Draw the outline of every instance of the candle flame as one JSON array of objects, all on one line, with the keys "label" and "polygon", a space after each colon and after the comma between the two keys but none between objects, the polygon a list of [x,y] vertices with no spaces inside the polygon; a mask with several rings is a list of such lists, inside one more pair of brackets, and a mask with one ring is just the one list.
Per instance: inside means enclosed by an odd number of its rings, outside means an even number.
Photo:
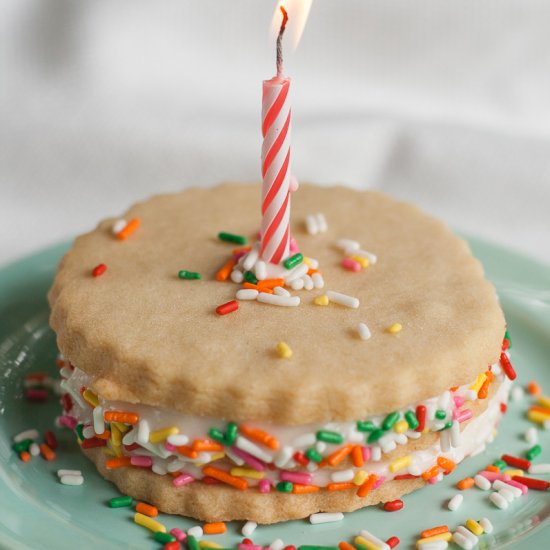
[{"label": "candle flame", "polygon": [[[281,29],[281,12],[285,13],[288,12],[288,17],[285,14],[283,25],[286,26],[285,36],[289,37],[293,49],[296,49],[303,33],[309,14],[313,0],[279,0],[274,13],[271,26],[271,36],[277,37]],[[286,24],[286,19],[288,19],[288,24]]]}]

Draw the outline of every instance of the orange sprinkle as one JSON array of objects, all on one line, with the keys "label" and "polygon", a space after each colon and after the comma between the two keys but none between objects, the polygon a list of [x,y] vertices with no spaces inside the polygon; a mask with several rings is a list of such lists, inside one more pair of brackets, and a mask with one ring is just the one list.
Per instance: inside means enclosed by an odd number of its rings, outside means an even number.
[{"label": "orange sprinkle", "polygon": [[481,399],[486,399],[488,395],[488,391],[490,383],[490,382],[489,378],[486,378],[483,384],[479,390],[478,393],[478,398]]},{"label": "orange sprinkle", "polygon": [[360,446],[357,445],[353,447],[351,454],[353,465],[356,467],[362,467],[364,463],[364,459],[362,450]]},{"label": "orange sprinkle", "polygon": [[236,477],[220,469],[210,466],[205,466],[202,470],[203,474],[223,482],[236,488],[243,491],[248,488],[248,482],[243,478]]},{"label": "orange sprinkle", "polygon": [[260,291],[258,292],[263,292],[271,294],[273,294],[273,290],[267,287],[262,287],[258,285],[246,282],[243,283],[243,288],[250,289],[254,289]]},{"label": "orange sprinkle", "polygon": [[150,517],[157,517],[158,515],[158,510],[155,506],[151,505],[141,502],[139,502],[136,506],[135,511]]},{"label": "orange sprinkle", "polygon": [[485,372],[485,374],[486,376],[489,381],[489,382],[493,382],[494,378],[494,373],[490,369]]},{"label": "orange sprinkle", "polygon": [[456,463],[453,461],[449,459],[442,456],[437,457],[437,465],[444,469],[446,473],[452,472],[456,467]]},{"label": "orange sprinkle", "polygon": [[216,280],[220,281],[221,282],[226,281],[229,277],[236,263],[234,259],[229,259],[216,274]]},{"label": "orange sprinkle", "polygon": [[275,437],[268,433],[258,428],[243,424],[239,426],[239,431],[249,438],[273,450],[277,450],[279,447],[279,441]]},{"label": "orange sprinkle", "polygon": [[307,275],[309,275],[310,276],[316,273],[322,273],[317,269],[310,268],[309,270],[308,268]]},{"label": "orange sprinkle", "polygon": [[53,461],[56,457],[56,455],[54,451],[45,443],[41,444],[40,445],[40,450],[41,454],[45,460],[49,461]]},{"label": "orange sprinkle", "polygon": [[192,444],[192,450],[199,452],[203,451],[208,452],[219,452],[224,450],[223,446],[217,442],[206,439],[202,440],[195,440]]},{"label": "orange sprinkle", "polygon": [[546,415],[550,415],[550,408],[539,406],[532,406],[529,408],[529,412],[536,412],[541,413]]},{"label": "orange sprinkle", "polygon": [[535,381],[530,381],[527,385],[527,390],[530,395],[539,395],[543,392],[539,384]]},{"label": "orange sprinkle", "polygon": [[474,484],[474,479],[470,477],[468,477],[461,480],[457,483],[457,488],[461,490],[465,490],[471,488]]},{"label": "orange sprinkle", "polygon": [[248,252],[253,248],[250,246],[245,246],[241,247],[238,247],[233,249],[232,252],[233,255],[237,255],[243,252]]},{"label": "orange sprinkle", "polygon": [[198,457],[198,452],[192,449],[190,446],[187,445],[177,446],[176,448],[178,452],[179,453],[189,458],[190,458],[194,459]]},{"label": "orange sprinkle", "polygon": [[203,525],[203,532],[206,534],[214,535],[215,534],[222,534],[226,532],[226,524],[223,522],[216,522],[214,523],[207,523]]},{"label": "orange sprinkle", "polygon": [[351,482],[337,482],[335,483],[329,483],[326,487],[328,491],[336,491],[353,489],[357,488],[355,484]]},{"label": "orange sprinkle", "polygon": [[371,474],[363,484],[358,488],[357,492],[357,496],[361,497],[362,498],[366,496],[372,489],[378,478],[375,474]]},{"label": "orange sprinkle", "polygon": [[497,467],[491,464],[487,466],[486,466],[485,470],[488,471],[496,473],[499,473],[500,471],[501,470]]},{"label": "orange sprinkle", "polygon": [[29,452],[25,451],[23,451],[19,454],[19,458],[24,462],[28,462],[31,460],[31,456]]},{"label": "orange sprinkle", "polygon": [[355,550],[355,547],[348,543],[344,541],[342,541],[338,543],[338,546],[339,550]]},{"label": "orange sprinkle", "polygon": [[423,538],[427,538],[448,532],[449,532],[449,529],[447,525],[441,525],[443,526],[439,526],[428,529],[422,531],[421,536]]},{"label": "orange sprinkle", "polygon": [[131,462],[130,457],[126,456],[114,458],[108,459],[105,463],[105,467],[110,470],[130,466]]},{"label": "orange sprinkle", "polygon": [[318,464],[318,469],[320,469],[325,468],[328,464],[327,458],[323,458]]},{"label": "orange sprinkle", "polygon": [[127,224],[117,235],[118,239],[124,240],[134,233],[140,225],[141,221],[139,218],[132,218]]},{"label": "orange sprinkle", "polygon": [[308,485],[294,484],[293,487],[292,492],[295,494],[299,494],[312,493],[320,491],[320,487],[313,485]]},{"label": "orange sprinkle", "polygon": [[104,439],[106,440],[110,439],[111,434],[110,430],[103,430],[105,431],[101,434],[95,434],[95,438],[96,437],[100,439]]},{"label": "orange sprinkle", "polygon": [[454,386],[450,388],[451,393],[452,392],[456,392],[456,390],[457,390],[459,386]]},{"label": "orange sprinkle", "polygon": [[327,457],[327,461],[330,466],[336,466],[341,462],[352,452],[353,446],[352,444],[347,444],[334,452]]},{"label": "orange sprinkle", "polygon": [[137,424],[139,418],[138,414],[134,413],[119,411],[106,411],[104,414],[105,421],[110,422],[116,422],[128,424]]},{"label": "orange sprinkle", "polygon": [[267,279],[259,281],[258,282],[258,286],[268,288],[274,288],[278,286],[283,287],[285,284],[285,280],[282,278],[279,278],[275,279]]},{"label": "orange sprinkle", "polygon": [[422,473],[422,478],[427,481],[428,480],[433,478],[439,474],[440,470],[440,466],[436,465]]}]

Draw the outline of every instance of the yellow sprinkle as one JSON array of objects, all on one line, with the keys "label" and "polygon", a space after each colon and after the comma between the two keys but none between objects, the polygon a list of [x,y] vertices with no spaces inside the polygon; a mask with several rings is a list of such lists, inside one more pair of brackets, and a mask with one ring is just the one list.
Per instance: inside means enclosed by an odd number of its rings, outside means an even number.
[{"label": "yellow sprinkle", "polygon": [[210,462],[213,462],[221,459],[225,457],[225,453],[223,452],[216,452],[211,455],[211,459]]},{"label": "yellow sprinkle", "polygon": [[265,476],[265,472],[257,471],[251,468],[239,467],[235,467],[230,470],[230,474],[237,477],[246,477],[254,479],[263,479]]},{"label": "yellow sprinkle", "polygon": [[389,470],[393,473],[394,473],[407,467],[411,464],[412,460],[412,456],[410,455],[406,455],[391,462],[389,466]]},{"label": "yellow sprinkle", "polygon": [[202,548],[223,548],[223,546],[221,545],[211,541],[201,540],[202,541],[198,541],[199,547]]},{"label": "yellow sprinkle", "polygon": [[394,426],[394,431],[397,433],[403,433],[407,431],[409,427],[407,421],[403,419],[400,419]]},{"label": "yellow sprinkle", "polygon": [[369,540],[368,540],[360,535],[355,537],[354,542],[356,545],[359,544],[363,545],[365,547],[369,550],[380,550],[379,546]]},{"label": "yellow sprinkle", "polygon": [[395,323],[388,327],[387,331],[392,334],[395,334],[401,331],[402,329],[402,325],[399,323]]},{"label": "yellow sprinkle", "polygon": [[471,531],[474,535],[479,536],[483,534],[484,530],[482,526],[476,521],[472,519],[468,519],[466,522],[466,528]]},{"label": "yellow sprinkle", "polygon": [[365,258],[357,255],[353,255],[349,258],[360,264],[362,268],[366,269],[369,265],[369,263],[368,259]]},{"label": "yellow sprinkle", "polygon": [[120,447],[122,443],[122,435],[120,430],[118,427],[117,423],[112,423],[111,426],[111,441],[112,445],[116,447]]},{"label": "yellow sprinkle", "polygon": [[163,442],[168,436],[178,434],[179,430],[177,427],[174,426],[150,432],[149,439],[150,443],[157,444]]},{"label": "yellow sprinkle", "polygon": [[483,373],[479,375],[474,383],[469,389],[474,391],[477,393],[480,389],[485,381],[487,377],[486,374]]},{"label": "yellow sprinkle", "polygon": [[540,396],[538,400],[539,404],[544,407],[550,408],[550,397],[546,396]]},{"label": "yellow sprinkle", "polygon": [[312,263],[310,258],[305,256],[304,256],[302,261],[307,265],[310,267],[312,267]]},{"label": "yellow sprinkle", "polygon": [[361,470],[360,470],[356,472],[356,473],[353,480],[353,483],[358,486],[362,485],[366,480],[368,476],[368,472]]},{"label": "yellow sprinkle", "polygon": [[509,469],[502,472],[505,475],[507,475],[511,477],[516,476],[524,476],[524,471],[520,469]]},{"label": "yellow sprinkle", "polygon": [[103,447],[102,450],[103,454],[104,454],[111,457],[115,457],[116,455],[114,451],[110,448],[106,447]]},{"label": "yellow sprinkle", "polygon": [[422,546],[423,544],[440,540],[443,540],[447,542],[451,541],[452,537],[452,533],[451,532],[447,532],[437,535],[417,540],[416,544],[417,548]]},{"label": "yellow sprinkle", "polygon": [[122,457],[124,454],[122,450],[122,446],[113,446],[112,448],[116,457]]},{"label": "yellow sprinkle", "polygon": [[115,425],[119,431],[123,434],[127,432],[130,428],[130,426],[122,423],[117,422],[113,422],[112,421],[111,426]]},{"label": "yellow sprinkle", "polygon": [[323,306],[327,306],[329,304],[329,300],[328,296],[324,295],[320,295],[322,296],[319,296],[314,299],[314,303],[317,305]]},{"label": "yellow sprinkle", "polygon": [[283,358],[287,359],[291,358],[293,353],[291,348],[284,342],[279,342],[277,345],[277,351],[280,357]]},{"label": "yellow sprinkle", "polygon": [[86,389],[82,394],[82,396],[88,403],[94,407],[98,406],[99,405],[99,401],[98,397],[94,392],[89,389]]},{"label": "yellow sprinkle", "polygon": [[161,532],[166,533],[166,527],[159,522],[143,514],[139,513],[135,513],[134,518],[135,523],[144,527],[154,532]]},{"label": "yellow sprinkle", "polygon": [[539,411],[529,411],[527,415],[529,420],[533,421],[531,422],[543,423],[547,420],[550,419],[550,414],[546,414]]}]

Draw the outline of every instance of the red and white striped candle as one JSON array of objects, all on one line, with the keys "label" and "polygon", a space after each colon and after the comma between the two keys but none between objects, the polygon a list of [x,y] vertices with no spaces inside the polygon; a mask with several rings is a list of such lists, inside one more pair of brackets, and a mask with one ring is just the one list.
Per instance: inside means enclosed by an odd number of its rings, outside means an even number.
[{"label": "red and white striped candle", "polygon": [[261,157],[262,161],[262,215],[260,255],[264,261],[278,264],[289,256],[290,234],[290,182],[291,178],[290,163],[291,111],[289,93],[291,80],[282,74],[282,38],[288,17],[282,6],[283,19],[277,40],[277,76],[263,82],[262,111],[262,129],[263,141]]}]

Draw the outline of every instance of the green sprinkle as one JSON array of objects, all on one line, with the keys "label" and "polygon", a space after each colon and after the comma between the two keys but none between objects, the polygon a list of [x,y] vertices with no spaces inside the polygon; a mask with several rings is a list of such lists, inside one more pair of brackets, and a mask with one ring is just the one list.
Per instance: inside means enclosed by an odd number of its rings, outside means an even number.
[{"label": "green sprinkle", "polygon": [[300,253],[298,253],[294,255],[285,260],[283,264],[286,269],[289,270],[301,263],[302,263],[303,259],[303,255]]},{"label": "green sprinkle", "polygon": [[80,441],[82,441],[86,438],[84,438],[83,429],[84,428],[83,424],[78,424],[75,429],[75,430]]},{"label": "green sprinkle", "polygon": [[257,284],[258,282],[258,280],[254,273],[251,271],[245,271],[244,274],[244,280],[249,283],[253,284]]},{"label": "green sprinkle", "polygon": [[227,445],[230,446],[234,443],[237,437],[238,431],[238,427],[236,423],[230,422],[227,426],[226,431],[226,435],[225,437]]},{"label": "green sprinkle", "polygon": [[192,535],[188,535],[185,542],[187,546],[188,550],[201,550],[196,538]]},{"label": "green sprinkle", "polygon": [[508,340],[509,344],[509,348],[513,347],[512,346],[512,341],[509,335],[509,333],[507,329],[505,332],[504,339]]},{"label": "green sprinkle", "polygon": [[355,543],[354,547],[355,546],[357,550],[370,550],[364,545],[359,543]]},{"label": "green sprinkle", "polygon": [[498,468],[502,471],[503,469],[507,468],[507,463],[502,460],[499,459],[493,463],[493,467],[494,466]]},{"label": "green sprinkle", "polygon": [[176,537],[168,533],[160,532],[162,531],[158,531],[154,533],[154,540],[156,541],[164,544],[176,541]]},{"label": "green sprinkle", "polygon": [[323,458],[321,454],[317,452],[314,448],[308,448],[305,453],[306,457],[314,462],[319,463],[321,462]]},{"label": "green sprinkle", "polygon": [[451,419],[450,421],[446,423],[444,427],[440,431],[446,430],[451,428],[453,424],[454,421]]},{"label": "green sprinkle", "polygon": [[29,450],[30,446],[33,442],[33,440],[31,439],[25,439],[21,441],[13,444],[12,448],[16,453],[20,453]]},{"label": "green sprinkle", "polygon": [[214,427],[211,427],[208,433],[211,438],[218,442],[222,444],[225,444],[225,437],[222,431]]},{"label": "green sprinkle", "polygon": [[246,237],[226,232],[221,232],[218,234],[218,238],[223,241],[229,242],[241,245],[246,245],[247,241]]},{"label": "green sprinkle", "polygon": [[293,489],[293,483],[288,481],[282,481],[278,483],[277,482],[276,488],[278,491],[286,493],[291,493]]},{"label": "green sprinkle", "polygon": [[416,415],[414,411],[410,410],[409,410],[404,415],[407,422],[411,430],[412,429],[413,430],[417,428],[419,424]]},{"label": "green sprinkle", "polygon": [[397,411],[395,411],[387,415],[382,424],[382,428],[385,430],[390,430],[395,424],[398,420],[401,414]]},{"label": "green sprinkle", "polygon": [[526,456],[528,460],[532,460],[540,454],[541,454],[542,450],[541,445],[537,444],[527,451]]},{"label": "green sprinkle", "polygon": [[378,441],[386,432],[386,430],[382,429],[374,429],[376,430],[372,431],[368,437],[367,441],[369,444]]},{"label": "green sprinkle", "polygon": [[363,432],[369,432],[373,431],[376,427],[372,421],[358,421],[357,424],[357,430]]},{"label": "green sprinkle", "polygon": [[317,432],[316,436],[318,441],[322,441],[327,443],[340,444],[344,442],[344,437],[340,433],[326,430],[322,430]]},{"label": "green sprinkle", "polygon": [[132,506],[133,502],[133,498],[130,496],[122,496],[120,497],[115,497],[109,500],[108,504],[110,508],[116,508],[127,507]]},{"label": "green sprinkle", "polygon": [[185,270],[181,270],[178,272],[178,276],[180,279],[191,280],[201,279],[201,274],[197,272],[194,272]]},{"label": "green sprinkle", "polygon": [[440,420],[444,420],[445,419],[447,415],[446,411],[440,409],[436,411],[435,416],[436,418]]}]

